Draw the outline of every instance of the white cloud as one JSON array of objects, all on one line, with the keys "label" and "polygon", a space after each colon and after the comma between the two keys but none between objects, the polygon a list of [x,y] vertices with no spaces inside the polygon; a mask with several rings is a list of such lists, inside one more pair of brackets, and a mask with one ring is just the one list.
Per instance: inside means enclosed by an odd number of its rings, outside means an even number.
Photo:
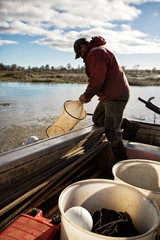
[{"label": "white cloud", "polygon": [[[99,0],[97,3],[97,0],[66,0],[68,1],[60,0],[33,0],[35,1],[27,0],[23,1],[19,0],[0,0],[0,33],[13,35],[16,34],[36,36],[43,36],[33,43],[38,44],[46,45],[64,51],[73,51],[73,44],[76,39],[80,37],[86,37],[90,39],[92,36],[99,35],[103,36],[107,40],[107,45],[114,51],[121,53],[133,53],[156,52],[160,53],[160,40],[152,38],[152,39],[146,34],[140,31],[133,29],[128,24],[133,21],[142,13],[137,6],[142,3],[151,2],[148,0]],[[160,0],[152,0],[152,2],[160,2]]]},{"label": "white cloud", "polygon": [[116,20],[132,20],[140,14],[140,10],[139,10],[132,6],[130,6],[122,1],[118,1],[118,5],[116,0],[99,0],[98,3],[94,0],[73,0],[63,1],[65,0],[51,1],[47,0],[43,1],[39,0],[30,1],[25,1],[13,0],[15,1],[7,0],[1,0],[0,5],[0,19],[4,21],[25,21],[34,23],[35,22],[50,22],[54,27],[59,28],[79,28],[95,26],[103,26],[111,21]]},{"label": "white cloud", "polygon": [[140,4],[141,4],[149,2],[160,2],[160,0],[124,0],[125,3]]},{"label": "white cloud", "polygon": [[5,45],[12,44],[18,44],[18,42],[17,41],[3,40],[0,39],[0,46],[3,45],[4,45],[7,44]]},{"label": "white cloud", "polygon": [[157,11],[152,14],[155,16],[155,17],[159,15],[159,12]]},{"label": "white cloud", "polygon": [[84,30],[80,32],[73,31],[67,32],[55,30],[49,33],[48,37],[47,37],[40,39],[36,41],[37,44],[48,45],[51,47],[64,51],[73,51],[73,44],[76,39],[83,37],[87,37],[90,41],[92,37],[95,36],[99,35],[104,37],[105,38],[107,43],[106,46],[110,49],[115,52],[126,54],[141,53],[160,53],[160,41],[157,39],[149,39],[147,35],[137,30],[133,30],[129,25],[122,25],[120,30],[119,31],[109,30],[102,28],[93,28],[85,30]]},{"label": "white cloud", "polygon": [[48,31],[44,28],[43,28],[37,24],[38,25],[34,24],[27,23],[20,21],[16,20],[18,21],[6,22],[2,24],[0,22],[0,32],[2,33],[9,34],[13,34],[30,35],[46,35]]}]

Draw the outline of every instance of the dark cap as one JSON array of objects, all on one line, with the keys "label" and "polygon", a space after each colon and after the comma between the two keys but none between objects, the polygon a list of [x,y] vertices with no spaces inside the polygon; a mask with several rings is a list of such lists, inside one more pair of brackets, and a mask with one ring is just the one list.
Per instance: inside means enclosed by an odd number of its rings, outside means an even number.
[{"label": "dark cap", "polygon": [[74,50],[76,54],[75,59],[79,58],[80,56],[79,50],[80,50],[81,45],[88,45],[89,43],[89,41],[85,38],[80,38],[76,40],[74,44]]}]

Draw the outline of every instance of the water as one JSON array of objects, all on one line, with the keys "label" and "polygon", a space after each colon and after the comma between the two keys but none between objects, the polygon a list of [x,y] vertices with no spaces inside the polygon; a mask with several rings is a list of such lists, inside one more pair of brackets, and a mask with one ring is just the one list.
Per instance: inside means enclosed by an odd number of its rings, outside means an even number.
[{"label": "water", "polygon": [[[38,124],[45,120],[53,117],[58,118],[63,110],[63,103],[67,100],[78,100],[79,96],[83,93],[86,87],[86,84],[56,84],[34,83],[0,82],[0,127],[6,127],[12,124],[17,125],[31,124],[33,123]],[[150,110],[146,108],[142,102],[138,101],[138,97],[144,98],[147,101],[149,97],[153,96],[156,98],[151,102],[159,107],[160,107],[160,87],[137,87],[132,86],[131,89],[130,99],[124,113],[124,116],[130,119],[138,119],[149,122],[153,123],[155,118],[156,123],[160,123],[160,115],[154,113]],[[98,102],[96,95],[89,104],[85,104],[85,108],[88,113],[93,113],[95,107]],[[88,116],[85,120],[86,124],[91,122],[91,117]]]},{"label": "water", "polygon": [[[36,136],[40,139],[44,139],[46,133],[46,129],[54,123],[58,119],[62,112],[64,102],[68,100],[78,100],[80,95],[85,91],[86,84],[53,84],[37,83],[39,84],[31,83],[22,83],[0,82],[0,153],[8,151],[27,144],[27,139],[31,136]],[[155,121],[156,123],[160,123],[160,115],[154,114],[151,110],[147,109],[142,102],[138,101],[138,96],[146,100],[153,95],[156,98],[151,102],[160,107],[160,87],[131,87],[131,92],[130,99],[124,113],[124,117],[135,120],[135,119],[152,123]],[[95,96],[90,103],[84,105],[87,113],[93,113],[98,100],[96,96]],[[73,128],[76,129],[93,124],[92,123],[92,116],[87,116],[84,120],[81,121]]]}]

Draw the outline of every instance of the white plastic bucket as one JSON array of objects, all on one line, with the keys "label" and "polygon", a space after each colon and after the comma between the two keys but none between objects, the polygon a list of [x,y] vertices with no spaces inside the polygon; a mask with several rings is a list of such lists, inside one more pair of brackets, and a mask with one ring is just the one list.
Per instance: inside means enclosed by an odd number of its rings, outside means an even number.
[{"label": "white plastic bucket", "polygon": [[[130,239],[134,239],[148,240],[155,239],[159,223],[159,210],[155,203],[146,197],[140,192],[133,187],[128,186],[125,184],[111,180],[95,179],[90,180],[86,180],[77,182],[71,185],[64,189],[60,195],[59,200],[59,209],[61,213],[61,240],[96,240],[105,239],[113,240],[119,239],[123,240]],[[106,208],[112,210],[126,212],[130,215],[133,223],[136,228],[140,233],[140,235],[135,237],[129,237],[119,238],[106,236],[93,233],[89,231],[83,229],[74,224],[66,217],[65,212],[70,208],[75,206],[81,206],[85,208],[92,214],[97,210],[101,210],[102,208]]]},{"label": "white plastic bucket", "polygon": [[154,200],[159,208],[160,210],[160,163],[155,161],[138,159],[132,159],[128,160],[125,160],[117,163],[113,166],[112,171],[114,176],[114,180],[122,182],[131,186],[134,186],[146,196],[149,197]]}]

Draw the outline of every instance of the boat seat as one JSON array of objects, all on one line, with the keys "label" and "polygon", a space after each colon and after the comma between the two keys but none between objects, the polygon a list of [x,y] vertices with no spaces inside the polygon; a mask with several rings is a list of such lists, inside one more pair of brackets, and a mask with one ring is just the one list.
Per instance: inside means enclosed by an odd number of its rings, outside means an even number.
[{"label": "boat seat", "polygon": [[136,142],[129,142],[125,144],[126,150],[126,154],[129,160],[130,159],[143,159],[159,161],[160,163],[160,148],[159,146],[155,146],[147,144],[140,143]]}]

